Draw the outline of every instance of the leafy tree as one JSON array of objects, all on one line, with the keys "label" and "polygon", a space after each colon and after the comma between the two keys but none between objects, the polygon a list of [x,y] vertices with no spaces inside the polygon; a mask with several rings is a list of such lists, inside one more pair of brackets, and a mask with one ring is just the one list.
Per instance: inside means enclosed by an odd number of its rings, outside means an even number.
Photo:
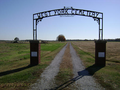
[{"label": "leafy tree", "polygon": [[58,41],[66,41],[66,39],[64,35],[59,35],[57,38]]},{"label": "leafy tree", "polygon": [[20,38],[16,37],[14,39],[14,43],[18,43],[19,39]]}]

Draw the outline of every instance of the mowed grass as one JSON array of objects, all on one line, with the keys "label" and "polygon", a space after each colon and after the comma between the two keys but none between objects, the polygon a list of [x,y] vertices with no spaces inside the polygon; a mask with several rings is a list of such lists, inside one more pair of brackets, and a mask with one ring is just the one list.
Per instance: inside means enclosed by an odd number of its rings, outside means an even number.
[{"label": "mowed grass", "polygon": [[92,76],[93,75],[95,78],[96,76],[97,81],[104,87],[109,90],[119,90],[120,86],[120,49],[119,45],[120,47],[120,42],[107,42],[106,47],[106,66],[104,67],[100,67],[94,66],[95,60],[95,54],[94,56],[95,50],[95,43],[92,41],[80,41],[78,42],[72,42],[73,45],[78,54],[82,60],[84,64]]},{"label": "mowed grass", "polygon": [[35,82],[37,78],[39,78],[40,75],[47,66],[48,66],[55,56],[66,43],[62,42],[52,42],[48,44],[41,44],[41,63],[39,65],[31,67],[29,66],[30,62],[30,44],[28,43],[24,44],[16,43],[0,43],[0,90],[4,89],[5,90],[10,90],[23,89],[27,89],[30,84]]}]

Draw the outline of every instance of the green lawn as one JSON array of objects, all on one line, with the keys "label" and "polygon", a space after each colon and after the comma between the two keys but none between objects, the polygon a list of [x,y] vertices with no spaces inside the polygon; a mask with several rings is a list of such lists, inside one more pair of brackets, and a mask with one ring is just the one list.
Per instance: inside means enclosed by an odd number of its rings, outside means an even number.
[{"label": "green lawn", "polygon": [[[0,90],[2,89],[6,89],[6,90],[10,89],[13,90],[18,88],[21,89],[26,89],[29,85],[30,84],[35,82],[37,78],[39,78],[40,75],[44,69],[48,66],[55,56],[59,51],[66,43],[64,42],[60,42],[52,43],[53,42],[46,44],[41,44],[41,63],[39,65],[31,67],[29,66],[30,62],[30,44],[11,43],[1,43],[0,46]],[[8,86],[10,87],[5,87]]]}]

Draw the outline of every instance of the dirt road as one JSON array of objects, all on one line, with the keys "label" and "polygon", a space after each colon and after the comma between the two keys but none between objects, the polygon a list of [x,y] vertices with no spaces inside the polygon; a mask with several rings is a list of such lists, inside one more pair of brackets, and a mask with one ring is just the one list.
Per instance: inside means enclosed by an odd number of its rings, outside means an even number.
[{"label": "dirt road", "polygon": [[[95,83],[95,79],[91,76],[89,75],[88,71],[86,71],[84,66],[83,66],[82,62],[78,56],[77,55],[71,44],[70,45],[70,50],[71,58],[73,67],[73,71],[74,77],[72,78],[75,78],[75,82],[73,84],[75,88],[73,89],[76,90],[104,90],[104,88],[102,88],[96,81]],[[59,71],[59,67],[67,45],[56,55],[56,56],[49,66],[45,69],[43,73],[41,74],[40,79],[38,79],[36,83],[32,85],[31,85],[30,89],[31,88],[30,90],[51,90],[51,88],[56,87],[55,81],[54,78],[57,74]]]}]

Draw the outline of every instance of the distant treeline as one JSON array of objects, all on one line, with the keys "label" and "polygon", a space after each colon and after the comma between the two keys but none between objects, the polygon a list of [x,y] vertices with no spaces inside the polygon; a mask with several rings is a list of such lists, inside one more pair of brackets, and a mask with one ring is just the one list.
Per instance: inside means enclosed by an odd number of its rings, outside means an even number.
[{"label": "distant treeline", "polygon": [[[15,40],[0,40],[0,43],[15,43]],[[20,40],[16,43],[28,43],[32,40]],[[45,44],[49,42],[46,40],[38,40],[42,43],[46,43]]]},{"label": "distant treeline", "polygon": [[[0,40],[1,44],[2,42],[5,43],[14,43],[14,40]],[[29,43],[29,40],[21,40],[17,43]]]},{"label": "distant treeline", "polygon": [[[83,40],[79,39],[70,39],[65,41],[96,41],[98,39],[91,40],[93,39],[83,39],[85,40],[81,39]],[[120,39],[103,39],[106,41],[120,41]]]},{"label": "distant treeline", "polygon": [[[85,40],[81,39],[68,39],[65,41],[96,41],[98,39],[91,40],[93,39],[83,39]],[[0,40],[0,42],[13,43],[15,41],[13,40]],[[116,38],[118,39],[103,39],[106,41],[120,41],[120,38]],[[28,42],[32,40],[19,40],[19,43],[30,43]],[[40,43],[44,43],[45,41],[45,43],[51,41],[49,42],[53,41],[57,41],[55,40],[38,40],[42,42]]]}]

